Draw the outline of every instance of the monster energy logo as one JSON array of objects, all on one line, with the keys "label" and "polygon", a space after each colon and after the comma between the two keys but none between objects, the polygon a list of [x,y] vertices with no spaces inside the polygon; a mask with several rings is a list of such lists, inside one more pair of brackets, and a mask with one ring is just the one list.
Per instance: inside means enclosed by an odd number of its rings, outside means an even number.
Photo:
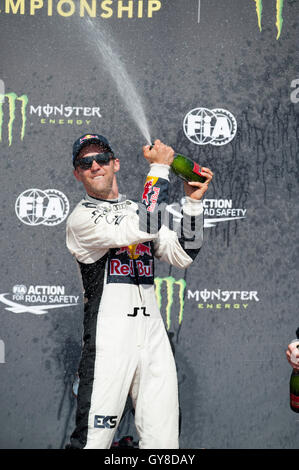
[{"label": "monster energy logo", "polygon": [[[276,21],[277,35],[276,39],[279,39],[281,33],[283,21],[282,14],[284,0],[276,0]],[[256,9],[258,20],[258,25],[261,32],[262,30],[262,16],[263,4],[263,0],[254,0],[256,4]]]},{"label": "monster energy logo", "polygon": [[184,293],[186,286],[186,281],[183,279],[176,280],[174,277],[168,276],[170,277],[162,277],[164,278],[156,277],[155,280],[155,291],[159,309],[161,309],[162,303],[162,285],[164,281],[166,284],[167,293],[166,316],[166,322],[167,330],[169,330],[171,323],[171,312],[173,303],[174,295],[174,284],[179,286],[178,294],[179,302],[179,312],[178,316],[179,322],[180,325],[183,319],[184,301]]},{"label": "monster energy logo", "polygon": [[14,93],[0,94],[0,142],[2,142],[3,117],[4,115],[3,108],[3,104],[6,97],[8,100],[9,119],[8,122],[8,137],[9,147],[12,143],[13,131],[13,127],[16,115],[16,101],[21,101],[21,108],[20,108],[22,120],[21,133],[21,140],[23,140],[25,134],[26,122],[26,109],[28,101],[27,95],[23,95],[19,97]]}]

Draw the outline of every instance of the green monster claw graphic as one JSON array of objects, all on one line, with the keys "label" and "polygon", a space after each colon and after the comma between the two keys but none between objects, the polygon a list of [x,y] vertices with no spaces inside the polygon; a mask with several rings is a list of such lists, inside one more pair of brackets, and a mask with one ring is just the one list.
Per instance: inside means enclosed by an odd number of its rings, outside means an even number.
[{"label": "green monster claw graphic", "polygon": [[276,23],[277,31],[278,31],[276,39],[279,39],[281,33],[282,27],[283,22],[282,13],[283,8],[284,0],[277,0],[276,5]]},{"label": "green monster claw graphic", "polygon": [[160,310],[162,304],[162,300],[161,287],[164,280],[166,282],[167,294],[166,316],[166,320],[167,330],[169,330],[171,323],[171,311],[173,303],[174,291],[174,284],[179,285],[179,322],[180,325],[183,319],[184,301],[184,293],[186,285],[186,281],[183,279],[179,279],[177,282],[174,277],[168,276],[170,277],[158,278],[160,277],[155,278],[155,285],[156,289],[155,291],[158,304]]},{"label": "green monster claw graphic", "polygon": [[21,101],[21,111],[22,121],[21,136],[21,140],[23,140],[25,134],[26,122],[26,108],[28,103],[28,99],[27,95],[23,95],[19,97],[14,93],[13,92],[5,94],[0,94],[0,143],[2,140],[2,136],[3,114],[3,98],[8,97],[9,109],[8,134],[9,147],[12,143],[13,127],[14,119],[15,121],[16,100]]},{"label": "green monster claw graphic", "polygon": [[[284,0],[276,0],[276,21],[277,35],[276,39],[279,39],[281,33],[282,27],[283,22],[282,13],[284,2]],[[258,25],[261,32],[262,30],[262,16],[263,4],[263,0],[254,0],[256,4],[256,9],[258,21]]]},{"label": "green monster claw graphic", "polygon": [[255,0],[256,5],[256,9],[258,20],[258,25],[261,32],[262,30],[261,21],[262,15],[262,11],[263,7],[262,4],[262,0]]}]

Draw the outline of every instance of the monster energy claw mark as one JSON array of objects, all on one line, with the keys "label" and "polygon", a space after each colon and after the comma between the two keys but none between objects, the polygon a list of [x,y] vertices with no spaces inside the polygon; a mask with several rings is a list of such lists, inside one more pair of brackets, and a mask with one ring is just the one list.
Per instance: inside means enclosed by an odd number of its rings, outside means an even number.
[{"label": "monster energy claw mark", "polygon": [[276,25],[278,33],[277,34],[277,38],[275,39],[279,39],[281,32],[283,22],[282,13],[284,0],[277,0],[276,7]]},{"label": "monster energy claw mark", "polygon": [[179,321],[179,324],[181,324],[183,318],[184,302],[184,293],[186,286],[186,281],[183,279],[175,280],[175,277],[168,276],[170,277],[159,278],[159,277],[155,278],[155,286],[156,290],[155,291],[159,309],[161,309],[162,303],[162,297],[161,288],[164,280],[166,284],[167,293],[166,316],[166,322],[167,330],[169,330],[171,323],[171,311],[173,303],[174,293],[174,284],[179,285],[179,313],[178,317]]},{"label": "monster energy claw mark", "polygon": [[28,99],[27,95],[23,95],[19,97],[14,93],[12,92],[0,96],[0,97],[4,98],[2,101],[0,98],[0,143],[2,140],[3,116],[4,115],[3,108],[3,104],[5,97],[9,98],[8,99],[9,118],[8,123],[8,135],[9,147],[12,143],[13,127],[16,111],[16,100],[21,101],[21,115],[22,119],[21,136],[21,140],[23,140],[25,134],[26,122],[26,108],[28,103]]},{"label": "monster energy claw mark", "polygon": [[262,12],[262,0],[254,0],[256,4],[256,9],[258,21],[258,25],[261,32],[262,30],[261,22]]},{"label": "monster energy claw mark", "polygon": [[[277,35],[276,39],[279,39],[281,33],[283,21],[282,14],[284,0],[276,0],[276,21]],[[263,4],[263,0],[254,0],[256,4],[256,9],[258,20],[258,25],[261,32],[262,29],[262,16]]]}]

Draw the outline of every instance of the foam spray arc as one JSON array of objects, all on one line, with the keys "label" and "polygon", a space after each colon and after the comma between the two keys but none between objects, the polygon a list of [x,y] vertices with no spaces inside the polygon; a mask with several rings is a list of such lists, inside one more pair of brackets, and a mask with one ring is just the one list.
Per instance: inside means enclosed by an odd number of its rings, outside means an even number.
[{"label": "foam spray arc", "polygon": [[117,55],[115,43],[112,48],[113,41],[111,37],[101,29],[97,28],[94,22],[88,17],[83,19],[85,19],[87,31],[87,36],[95,45],[102,57],[105,66],[109,72],[115,83],[119,94],[123,100],[134,121],[149,145],[151,142],[149,128],[141,100],[118,54]]}]

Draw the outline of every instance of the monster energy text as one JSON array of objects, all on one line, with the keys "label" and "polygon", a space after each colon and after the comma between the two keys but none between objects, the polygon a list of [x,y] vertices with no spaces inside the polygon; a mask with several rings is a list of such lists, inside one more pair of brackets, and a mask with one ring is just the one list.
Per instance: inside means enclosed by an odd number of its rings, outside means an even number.
[{"label": "monster energy text", "polygon": [[241,309],[239,308],[247,309],[250,301],[259,302],[258,291],[232,291],[217,289],[218,290],[209,291],[208,289],[198,290],[193,291],[188,288],[187,299],[195,299],[197,302],[201,300],[205,303],[198,303],[198,309]]},{"label": "monster energy text", "polygon": [[94,107],[72,106],[66,106],[62,104],[55,106],[48,104],[44,106],[39,105],[35,107],[32,104],[30,107],[30,114],[36,114],[40,117],[41,116],[47,116],[45,117],[54,116],[62,116],[68,118],[72,116],[97,117],[101,118],[100,109],[99,107]]},{"label": "monster energy text", "polygon": [[36,115],[41,117],[40,124],[60,124],[58,125],[67,124],[74,124],[81,125],[86,124],[87,126],[91,123],[91,119],[83,119],[86,118],[95,118],[93,117],[101,118],[100,109],[99,107],[73,106],[66,106],[62,104],[56,106],[51,105],[49,104],[36,106],[30,105],[29,115]]}]

